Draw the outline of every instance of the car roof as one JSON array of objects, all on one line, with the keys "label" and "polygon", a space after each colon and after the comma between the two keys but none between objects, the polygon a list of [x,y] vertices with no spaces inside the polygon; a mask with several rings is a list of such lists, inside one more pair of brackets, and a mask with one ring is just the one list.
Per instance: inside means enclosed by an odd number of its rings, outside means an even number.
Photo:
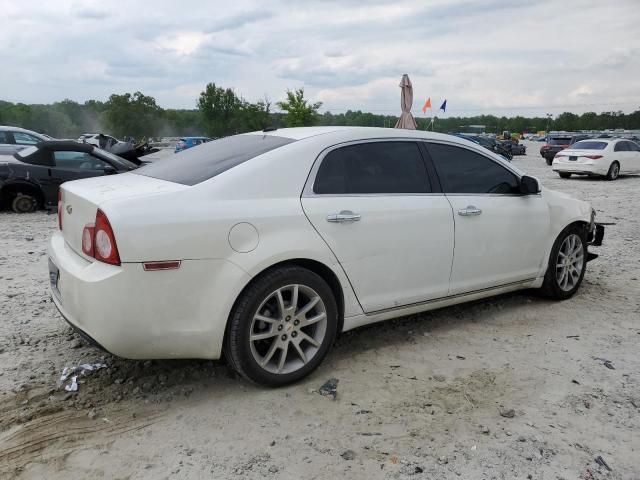
[{"label": "car roof", "polygon": [[0,131],[11,131],[22,132],[32,134],[41,137],[43,136],[43,134],[30,130],[19,127],[9,126],[4,126],[0,125]]},{"label": "car roof", "polygon": [[91,144],[69,140],[51,140],[39,142],[36,146],[41,149],[56,150],[69,150],[85,152],[89,153],[93,151],[95,147]]}]

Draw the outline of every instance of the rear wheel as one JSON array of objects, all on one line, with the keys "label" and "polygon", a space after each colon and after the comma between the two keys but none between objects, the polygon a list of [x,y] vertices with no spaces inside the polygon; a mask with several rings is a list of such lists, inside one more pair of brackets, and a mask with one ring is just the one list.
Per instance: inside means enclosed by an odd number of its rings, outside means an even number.
[{"label": "rear wheel", "polygon": [[569,298],[577,291],[583,279],[586,269],[587,247],[585,229],[578,225],[570,225],[557,237],[551,252],[547,270],[542,287],[543,294],[550,298],[561,300]]},{"label": "rear wheel", "polygon": [[617,179],[619,175],[620,167],[619,163],[615,160],[611,165],[606,176],[607,180],[611,181]]},{"label": "rear wheel", "polygon": [[37,208],[38,203],[36,197],[32,195],[18,192],[11,202],[11,206],[12,210],[16,213],[29,213],[34,212]]},{"label": "rear wheel", "polygon": [[551,166],[553,162],[553,158],[545,157],[545,158],[547,165]]},{"label": "rear wheel", "polygon": [[273,270],[260,277],[243,292],[232,312],[225,340],[225,356],[233,368],[247,379],[266,386],[277,387],[297,381],[312,372],[323,360],[335,338],[338,322],[337,306],[332,290],[320,276],[306,269],[291,266]]},{"label": "rear wheel", "polygon": [[571,173],[565,172],[559,172],[559,176],[562,178],[566,179],[571,177]]}]

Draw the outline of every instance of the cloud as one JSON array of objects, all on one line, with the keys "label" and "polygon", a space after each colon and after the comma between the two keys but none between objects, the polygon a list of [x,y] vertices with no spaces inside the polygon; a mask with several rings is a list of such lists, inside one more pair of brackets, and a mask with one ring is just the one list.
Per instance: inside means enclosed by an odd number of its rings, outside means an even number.
[{"label": "cloud", "polygon": [[0,56],[11,72],[3,77],[2,99],[25,102],[52,102],[67,97],[82,101],[88,98],[106,99],[112,92],[141,91],[154,96],[162,106],[193,108],[199,92],[209,82],[233,88],[251,102],[266,95],[274,102],[283,98],[287,88],[304,87],[311,101],[324,101],[324,108],[339,111],[360,109],[392,114],[399,113],[399,78],[408,72],[414,84],[415,111],[426,96],[436,103],[447,97],[450,114],[480,113],[513,114],[559,113],[571,104],[574,111],[632,109],[640,104],[637,80],[640,76],[640,37],[635,34],[640,18],[637,0],[618,0],[615,10],[598,0],[565,0],[560,11],[553,0],[532,0],[524,3],[501,0],[474,1],[468,0],[374,0],[365,2],[353,0],[276,0],[267,3],[250,0],[200,2],[196,0],[157,0],[150,4],[141,0],[111,0],[108,5],[97,0],[46,2],[35,0],[0,0],[5,21],[0,31]]}]

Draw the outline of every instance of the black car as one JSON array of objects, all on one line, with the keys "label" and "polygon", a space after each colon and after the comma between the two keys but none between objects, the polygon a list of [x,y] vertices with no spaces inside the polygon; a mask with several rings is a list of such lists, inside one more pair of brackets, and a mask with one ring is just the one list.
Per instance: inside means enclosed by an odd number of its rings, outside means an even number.
[{"label": "black car", "polygon": [[27,213],[37,209],[57,206],[59,185],[67,181],[126,172],[135,169],[138,165],[91,145],[72,141],[44,141],[15,153],[11,156],[0,156],[0,206],[11,209],[17,213]]},{"label": "black car", "polygon": [[506,148],[499,142],[494,139],[486,137],[460,134],[454,134],[457,136],[468,140],[478,144],[489,150],[502,156],[507,160],[511,161],[513,156],[510,150]]},{"label": "black car", "polygon": [[580,134],[562,133],[564,134],[549,134],[546,144],[541,147],[540,152],[541,156],[546,160],[547,165],[552,165],[553,159],[558,152],[581,140],[590,138],[590,135]]},{"label": "black car", "polygon": [[518,155],[526,155],[526,146],[520,143],[515,142],[511,140],[502,140],[501,144],[506,150],[510,151],[513,156]]}]

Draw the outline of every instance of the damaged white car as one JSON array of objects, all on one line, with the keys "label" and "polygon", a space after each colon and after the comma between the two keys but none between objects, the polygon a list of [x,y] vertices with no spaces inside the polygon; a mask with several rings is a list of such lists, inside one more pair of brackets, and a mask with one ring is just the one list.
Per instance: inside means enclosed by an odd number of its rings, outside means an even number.
[{"label": "damaged white car", "polygon": [[58,207],[60,230],[50,240],[50,278],[54,302],[66,320],[86,337],[116,355],[131,358],[226,358],[233,368],[250,380],[275,387],[303,378],[320,364],[338,333],[378,321],[522,289],[539,288],[552,299],[567,299],[577,291],[585,274],[587,261],[596,256],[588,251],[588,244],[601,244],[604,231],[589,203],[538,186],[538,181],[477,144],[456,137],[420,131],[369,128],[329,127],[269,130],[215,140],[125,174],[63,183]]}]

